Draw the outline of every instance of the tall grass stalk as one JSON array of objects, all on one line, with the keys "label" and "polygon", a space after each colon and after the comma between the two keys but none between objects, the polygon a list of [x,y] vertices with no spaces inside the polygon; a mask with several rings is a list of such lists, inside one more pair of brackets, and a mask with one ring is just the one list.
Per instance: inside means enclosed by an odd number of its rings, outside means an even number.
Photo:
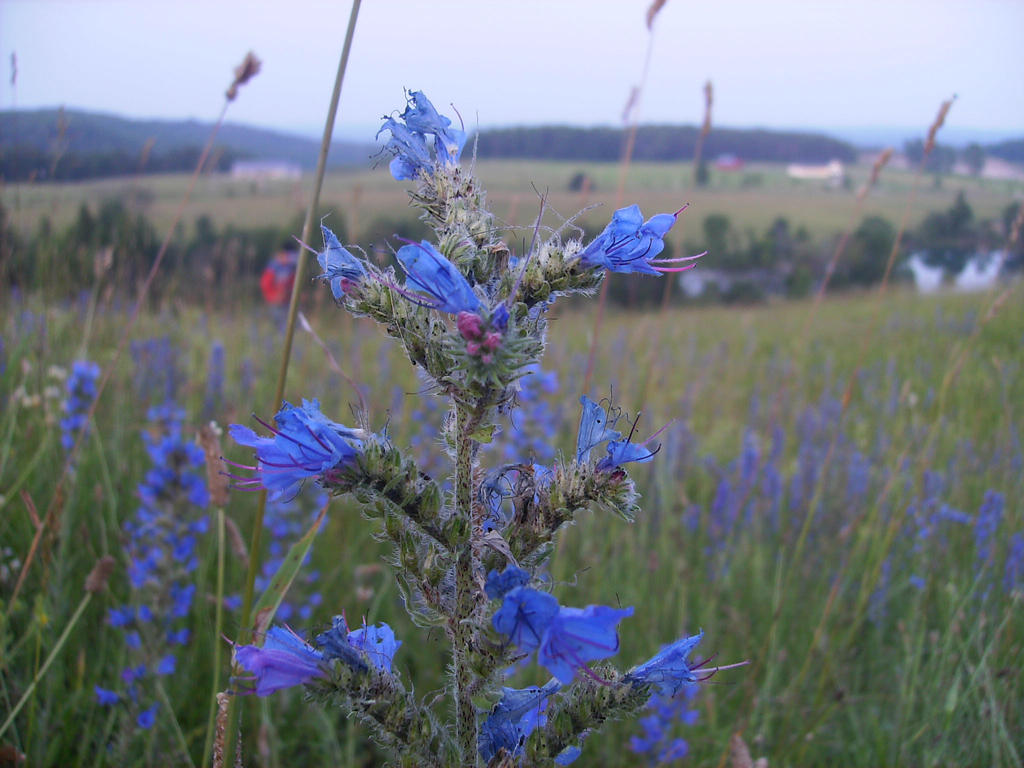
[{"label": "tall grass stalk", "polygon": [[[646,20],[648,36],[641,76],[639,84],[632,89],[624,111],[624,120],[629,121],[625,144],[620,162],[615,208],[620,208],[625,196],[625,186],[635,145],[638,122],[639,107],[644,87],[647,80],[654,40],[654,21],[657,15],[665,4],[667,0],[653,0],[647,11]],[[592,381],[598,343],[610,282],[613,276],[610,272],[605,276],[599,293],[582,389],[581,393],[589,393]]]},{"label": "tall grass stalk", "polygon": [[[314,217],[318,206],[344,77],[350,53],[361,0],[353,0],[348,24],[329,105],[319,152],[312,193],[305,217],[301,237],[302,242],[309,242]],[[259,493],[250,546],[249,564],[243,589],[243,599],[241,612],[242,622],[236,642],[242,645],[253,640],[251,615],[256,577],[259,572],[262,534],[267,498],[266,490]],[[288,311],[284,342],[278,373],[272,413],[279,408],[284,395],[298,310],[298,301],[304,277],[306,258],[298,258]],[[229,702],[224,747],[224,765],[233,765],[235,760],[236,735],[239,731],[238,709],[234,698]]]}]

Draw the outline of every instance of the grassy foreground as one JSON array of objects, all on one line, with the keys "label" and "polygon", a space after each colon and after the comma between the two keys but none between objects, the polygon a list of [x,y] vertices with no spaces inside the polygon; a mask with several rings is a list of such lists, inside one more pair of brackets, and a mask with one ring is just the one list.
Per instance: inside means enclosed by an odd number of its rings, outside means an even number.
[{"label": "grassy foreground", "polygon": [[[658,640],[705,630],[701,651],[727,663],[749,658],[750,667],[723,673],[701,687],[693,700],[697,721],[673,726],[689,744],[692,765],[721,764],[734,732],[771,765],[1021,765],[1020,733],[1024,733],[1024,538],[1022,425],[1024,317],[1020,285],[999,314],[985,323],[986,296],[847,298],[827,301],[812,318],[809,302],[744,309],[675,310],[665,315],[614,313],[604,319],[593,392],[643,416],[639,429],[651,433],[669,421],[656,461],[633,470],[646,510],[634,526],[596,515],[563,532],[551,578],[576,585],[571,604],[635,605],[637,614],[622,625],[618,665],[626,667],[654,654]],[[108,611],[129,599],[124,526],[139,506],[135,489],[150,466],[141,442],[148,407],[171,399],[186,410],[188,424],[251,422],[250,412],[269,418],[281,332],[264,313],[207,315],[173,303],[143,318],[134,335],[141,344],[120,360],[62,496],[52,498],[63,457],[59,425],[63,388],[60,369],[85,356],[107,369],[125,316],[103,305],[40,306],[27,299],[4,306],[0,366],[0,709],[4,720],[37,674],[81,601],[84,581],[99,555],[113,554],[118,564],[108,590],[96,595],[0,742],[40,765],[116,765],[125,723],[116,708],[98,706],[93,686],[112,687],[126,663],[125,639],[108,622]],[[410,627],[382,564],[373,529],[346,499],[337,499],[314,545],[312,562],[289,598],[300,610],[289,622],[299,630],[324,627],[335,613],[390,623],[405,642],[394,662],[426,699],[441,688],[443,635]],[[310,318],[348,376],[361,384],[375,429],[388,424],[394,442],[439,459],[432,397],[376,330],[327,306]],[[166,678],[157,727],[137,736],[127,762],[169,765],[155,733],[179,733],[196,765],[202,764],[215,634],[213,627],[216,542],[212,529],[200,543],[190,641]],[[378,758],[353,725],[334,712],[309,710],[294,690],[244,706],[247,765],[373,765]],[[573,444],[592,315],[557,306],[544,369],[558,373],[559,387],[540,396],[547,409],[526,402],[484,464],[526,458],[537,439],[568,454]],[[288,398],[318,397],[326,414],[345,422],[355,395],[307,334],[301,334],[289,380]],[[632,766],[648,759],[629,750],[637,725],[624,723],[585,743],[579,765]],[[248,541],[256,497],[235,492],[226,513]],[[227,594],[236,596],[242,584],[244,551],[228,547]],[[536,667],[517,672],[516,685],[540,681]],[[228,611],[225,634],[234,635],[238,615]],[[244,462],[246,453],[226,444],[228,458]],[[57,512],[44,530],[39,519],[50,508]]]}]

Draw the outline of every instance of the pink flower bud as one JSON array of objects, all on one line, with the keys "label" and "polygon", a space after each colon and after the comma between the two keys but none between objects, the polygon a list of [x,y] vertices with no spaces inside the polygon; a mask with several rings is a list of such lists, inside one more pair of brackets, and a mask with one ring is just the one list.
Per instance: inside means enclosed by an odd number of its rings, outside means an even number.
[{"label": "pink flower bud", "polygon": [[474,356],[479,354],[481,347],[479,343],[474,341],[469,341],[466,346],[466,350],[469,355]]},{"label": "pink flower bud", "polygon": [[494,331],[487,333],[482,346],[489,351],[493,351],[499,347],[501,343],[501,335],[498,333]]},{"label": "pink flower bud", "polygon": [[478,314],[466,311],[462,311],[457,314],[456,323],[459,332],[463,338],[467,340],[479,339],[482,335],[482,319]]}]

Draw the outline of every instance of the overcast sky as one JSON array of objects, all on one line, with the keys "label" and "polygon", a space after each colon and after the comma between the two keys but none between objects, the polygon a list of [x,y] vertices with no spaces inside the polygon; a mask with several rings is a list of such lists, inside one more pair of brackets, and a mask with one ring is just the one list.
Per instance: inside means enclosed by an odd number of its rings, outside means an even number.
[{"label": "overcast sky", "polygon": [[[655,21],[649,75],[638,115],[645,122],[698,123],[703,115],[702,83],[711,78],[715,89],[714,119],[717,125],[787,127],[920,126],[923,132],[946,97],[958,95],[947,126],[1024,135],[1024,2],[1017,0],[669,0]],[[141,117],[214,119],[233,68],[250,48],[264,61],[263,72],[244,89],[228,115],[232,121],[315,133],[323,120],[349,14],[350,2],[317,2],[313,0],[222,2],[0,0],[0,106],[24,108],[61,105]],[[644,17],[651,0],[363,0],[339,114],[339,135],[370,129],[381,115],[403,105],[403,87],[423,90],[443,111],[454,103],[469,127],[537,123],[618,124],[631,87],[640,80],[648,38]],[[10,85],[10,53],[17,53],[17,83]]]}]

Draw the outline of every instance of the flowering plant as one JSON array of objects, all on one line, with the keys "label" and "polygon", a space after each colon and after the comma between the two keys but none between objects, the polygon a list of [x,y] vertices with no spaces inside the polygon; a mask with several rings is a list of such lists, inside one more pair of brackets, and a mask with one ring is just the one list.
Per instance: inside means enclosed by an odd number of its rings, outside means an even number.
[{"label": "flowering plant", "polygon": [[[692,268],[695,258],[658,258],[679,211],[645,220],[636,205],[617,211],[606,229],[588,245],[557,231],[543,240],[539,217],[530,249],[518,255],[501,239],[478,181],[458,164],[466,137],[419,92],[413,92],[402,114],[384,119],[392,176],[417,183],[411,199],[435,234],[433,240],[404,244],[395,255],[405,277],[354,255],[324,226],[324,249],[317,254],[324,280],[340,307],[378,322],[451,404],[441,433],[453,462],[450,493],[382,433],[329,421],[314,399],[298,407],[285,402],[266,438],[239,424],[231,428],[236,441],[255,450],[257,459],[245,484],[263,486],[277,498],[293,495],[304,481],[313,480],[332,494],[353,494],[394,546],[394,575],[415,624],[443,628],[451,649],[449,688],[455,723],[445,727],[433,703],[418,700],[393,661],[400,644],[387,624],[350,631],[343,617],[309,642],[281,627],[271,628],[257,644],[236,647],[237,689],[262,695],[300,683],[317,700],[342,706],[364,722],[397,763],[415,765],[570,764],[581,752],[583,739],[607,721],[640,711],[655,693],[671,694],[718,669],[686,659],[701,637],[680,640],[645,663],[623,673],[603,661],[619,651],[618,624],[633,614],[633,607],[562,607],[541,575],[558,531],[588,507],[608,510],[629,521],[638,513],[637,494],[624,464],[651,461],[659,447],[617,431],[618,410],[584,397],[576,455],[543,467],[526,458],[487,472],[479,466],[479,449],[496,433],[498,412],[514,401],[518,380],[536,370],[544,347],[548,307],[558,296],[593,293],[608,271],[658,274]],[[547,685],[519,690],[502,687],[504,671],[533,652],[553,677]]]}]

